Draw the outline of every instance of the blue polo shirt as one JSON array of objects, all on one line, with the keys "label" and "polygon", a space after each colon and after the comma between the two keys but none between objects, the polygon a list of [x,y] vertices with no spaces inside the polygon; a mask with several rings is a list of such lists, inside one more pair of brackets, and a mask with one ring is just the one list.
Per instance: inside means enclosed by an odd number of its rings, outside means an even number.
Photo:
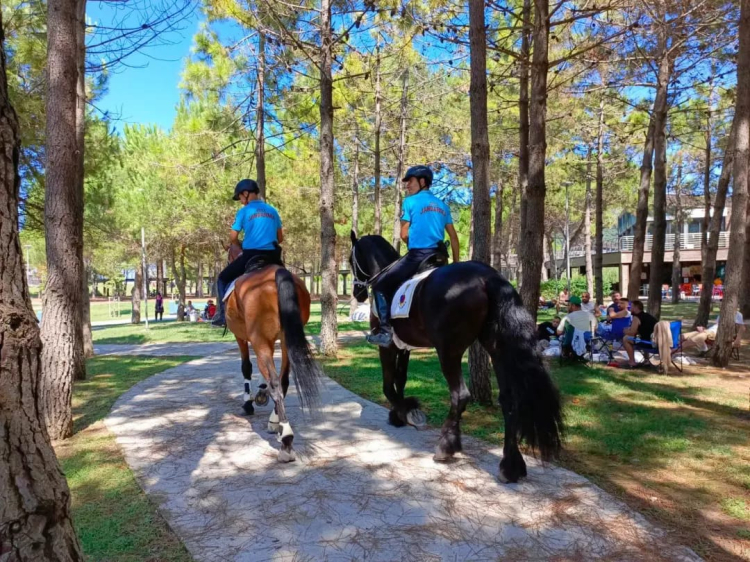
[{"label": "blue polo shirt", "polygon": [[446,226],[453,223],[449,207],[428,190],[423,190],[415,194],[407,197],[403,201],[401,221],[410,222],[409,231],[409,249],[427,249],[434,248],[439,242],[444,240]]},{"label": "blue polo shirt", "polygon": [[277,230],[283,227],[279,214],[275,208],[260,200],[250,202],[241,208],[237,213],[232,229],[238,232],[244,231],[244,236],[242,244],[242,248],[246,250],[274,250],[274,242],[278,242]]}]

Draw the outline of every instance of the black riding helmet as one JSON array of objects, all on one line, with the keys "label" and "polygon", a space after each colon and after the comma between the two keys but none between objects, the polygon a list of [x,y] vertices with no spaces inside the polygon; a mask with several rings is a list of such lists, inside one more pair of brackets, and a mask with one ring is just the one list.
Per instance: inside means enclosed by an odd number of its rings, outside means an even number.
[{"label": "black riding helmet", "polygon": [[424,179],[427,187],[431,187],[430,186],[433,180],[433,173],[428,166],[421,165],[417,165],[409,168],[406,173],[402,180],[402,181],[406,181],[413,177],[419,179]]},{"label": "black riding helmet", "polygon": [[249,179],[242,179],[236,186],[234,192],[233,200],[238,201],[240,194],[246,191],[253,193],[259,193],[259,188],[255,180]]}]

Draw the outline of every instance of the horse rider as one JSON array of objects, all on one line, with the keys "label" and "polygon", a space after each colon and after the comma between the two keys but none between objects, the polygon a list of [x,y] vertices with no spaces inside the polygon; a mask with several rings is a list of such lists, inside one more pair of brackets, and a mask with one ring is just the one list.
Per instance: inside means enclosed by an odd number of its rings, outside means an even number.
[{"label": "horse rider", "polygon": [[409,195],[403,200],[400,237],[408,246],[408,253],[390,269],[377,279],[373,286],[373,294],[379,319],[379,328],[367,336],[367,342],[388,348],[392,341],[392,328],[390,322],[390,301],[401,284],[414,275],[425,260],[436,254],[445,254],[444,233],[448,232],[454,263],[459,262],[459,243],[448,205],[436,197],[429,189],[433,180],[433,174],[429,167],[419,164],[408,169],[402,181]]},{"label": "horse rider", "polygon": [[280,262],[280,244],[283,240],[282,224],[278,211],[272,206],[259,199],[259,188],[255,180],[249,179],[242,179],[235,187],[233,200],[241,202],[243,206],[238,211],[230,231],[229,245],[238,244],[238,236],[240,231],[244,231],[241,256],[234,260],[218,275],[218,302],[217,312],[212,320],[212,324],[218,326],[226,326],[224,296],[227,288],[233,280],[244,274],[248,261],[257,256],[264,256]]}]

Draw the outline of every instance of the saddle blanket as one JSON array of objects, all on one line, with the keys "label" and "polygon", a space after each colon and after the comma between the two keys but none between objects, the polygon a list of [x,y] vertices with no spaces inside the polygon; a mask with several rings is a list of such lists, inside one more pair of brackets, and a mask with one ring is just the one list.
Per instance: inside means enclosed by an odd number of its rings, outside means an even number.
[{"label": "saddle blanket", "polygon": [[391,318],[408,318],[414,294],[419,284],[437,269],[433,268],[416,275],[402,284],[396,292],[391,304]]},{"label": "saddle blanket", "polygon": [[233,291],[234,291],[235,287],[236,280],[233,280],[228,287],[225,294],[223,298],[223,302],[226,302],[229,297]]}]

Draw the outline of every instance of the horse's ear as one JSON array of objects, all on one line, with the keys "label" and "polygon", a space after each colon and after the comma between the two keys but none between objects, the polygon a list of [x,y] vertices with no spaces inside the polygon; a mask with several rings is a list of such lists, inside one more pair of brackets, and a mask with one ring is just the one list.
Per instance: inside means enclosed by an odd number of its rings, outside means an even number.
[{"label": "horse's ear", "polygon": [[357,240],[357,236],[355,231],[353,229],[350,231],[350,235],[351,241],[353,245],[356,244]]}]

